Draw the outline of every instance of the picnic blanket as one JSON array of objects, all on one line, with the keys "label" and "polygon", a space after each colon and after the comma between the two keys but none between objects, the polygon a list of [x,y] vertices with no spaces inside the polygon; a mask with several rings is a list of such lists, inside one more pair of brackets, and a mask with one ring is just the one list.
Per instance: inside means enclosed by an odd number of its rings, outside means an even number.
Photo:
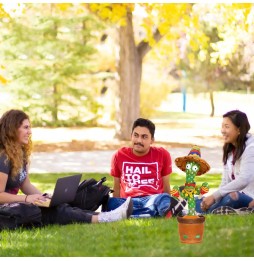
[{"label": "picnic blanket", "polygon": [[227,206],[222,206],[215,209],[211,212],[212,214],[223,215],[243,215],[254,214],[254,208],[242,207],[244,208],[235,209],[231,207]]}]

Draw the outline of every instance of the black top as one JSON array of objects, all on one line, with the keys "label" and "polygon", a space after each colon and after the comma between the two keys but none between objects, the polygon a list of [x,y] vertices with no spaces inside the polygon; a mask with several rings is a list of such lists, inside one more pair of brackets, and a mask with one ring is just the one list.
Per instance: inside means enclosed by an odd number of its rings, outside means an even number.
[{"label": "black top", "polygon": [[8,175],[7,183],[6,185],[5,192],[7,192],[13,194],[17,194],[19,190],[21,185],[24,181],[27,175],[26,165],[25,162],[22,168],[19,172],[17,176],[13,179],[11,176],[11,172],[12,166],[11,162],[9,160],[5,160],[7,159],[7,157],[5,153],[1,153],[0,158],[0,172],[5,174]]}]

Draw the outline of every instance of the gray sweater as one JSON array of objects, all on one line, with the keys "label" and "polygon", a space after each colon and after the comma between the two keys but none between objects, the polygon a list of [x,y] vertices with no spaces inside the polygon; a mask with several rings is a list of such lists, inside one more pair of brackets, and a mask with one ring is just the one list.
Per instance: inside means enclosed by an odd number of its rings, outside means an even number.
[{"label": "gray sweater", "polygon": [[[222,180],[221,184],[218,190],[213,193],[214,199],[215,197],[216,202],[218,201],[228,193],[237,191],[242,192],[251,197],[254,198],[254,138],[251,134],[247,134],[248,139],[246,141],[246,147],[242,155],[239,160],[238,159],[233,167],[232,162],[233,157],[232,152],[229,156],[227,162],[224,166]],[[231,176],[233,170],[233,172],[235,177],[234,181]]]}]

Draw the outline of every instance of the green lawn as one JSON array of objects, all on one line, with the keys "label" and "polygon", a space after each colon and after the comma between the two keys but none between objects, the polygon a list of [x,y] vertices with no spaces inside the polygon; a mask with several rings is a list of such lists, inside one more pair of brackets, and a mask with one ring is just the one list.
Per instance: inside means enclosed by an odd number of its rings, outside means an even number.
[{"label": "green lawn", "polygon": [[[30,174],[30,179],[33,184],[43,191],[48,192],[52,191],[56,182],[57,178],[75,174],[78,174],[76,173],[58,174],[54,173],[50,174]],[[201,185],[204,182],[208,182],[210,188],[215,188],[219,186],[220,182],[221,175],[217,174],[210,174],[208,175],[204,175],[197,177],[196,176],[196,181],[197,185]],[[90,178],[94,178],[98,180],[103,177],[105,176],[107,179],[105,183],[103,184],[109,185],[107,186],[113,187],[113,178],[107,173],[103,174],[93,173],[86,173],[88,174],[83,174],[81,180]],[[175,185],[184,185],[186,175],[184,174],[180,174],[172,173],[170,177],[170,181],[171,187]]]},{"label": "green lawn", "polygon": [[[168,219],[161,218],[141,219],[130,219],[113,223],[93,224],[75,224],[63,226],[50,226],[28,230],[24,229],[20,229],[13,231],[2,231],[0,234],[0,256],[13,257],[21,256],[38,257],[122,257],[168,257],[199,256],[205,257],[254,256],[254,250],[253,246],[254,240],[253,228],[254,222],[254,215],[240,216],[226,216],[206,215],[204,238],[202,243],[190,245],[180,243],[178,233],[178,226],[176,218]],[[31,180],[35,183],[44,191],[52,190],[54,186],[56,178],[67,174],[31,174]],[[211,189],[219,185],[220,175],[209,175],[203,178],[210,183]],[[171,180],[172,185],[180,185],[184,183],[184,176],[173,174]],[[104,176],[100,174],[85,174],[83,178],[95,177],[97,179]],[[112,178],[106,173],[107,179],[107,184],[112,186]],[[196,181],[202,183],[203,181],[200,176]]]}]

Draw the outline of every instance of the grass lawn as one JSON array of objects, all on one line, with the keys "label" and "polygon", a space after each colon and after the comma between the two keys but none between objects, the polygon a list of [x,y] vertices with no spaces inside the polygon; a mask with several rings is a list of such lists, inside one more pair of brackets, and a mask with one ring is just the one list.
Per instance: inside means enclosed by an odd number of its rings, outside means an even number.
[{"label": "grass lawn", "polygon": [[[240,216],[226,216],[206,215],[204,238],[202,243],[193,245],[183,244],[179,241],[177,220],[175,218],[169,219],[160,218],[142,219],[131,219],[112,223],[94,224],[74,224],[63,226],[56,225],[28,230],[24,229],[20,229],[13,231],[9,231],[5,230],[0,232],[0,256],[11,257],[20,257],[24,256],[35,257],[130,257],[174,257],[195,256],[205,257],[254,256],[254,250],[253,246],[254,240],[253,228],[254,222],[254,215]],[[52,191],[57,177],[73,174],[31,174],[31,181],[44,191]],[[204,178],[209,184],[211,188],[217,187],[220,181],[220,175],[209,175]],[[172,185],[183,185],[185,177],[172,173],[171,182]],[[83,174],[83,179],[94,177],[98,179],[104,175],[100,174]],[[112,187],[112,179],[108,174],[104,174],[107,178],[107,184]],[[198,177],[195,181],[202,183],[204,177]]]}]

